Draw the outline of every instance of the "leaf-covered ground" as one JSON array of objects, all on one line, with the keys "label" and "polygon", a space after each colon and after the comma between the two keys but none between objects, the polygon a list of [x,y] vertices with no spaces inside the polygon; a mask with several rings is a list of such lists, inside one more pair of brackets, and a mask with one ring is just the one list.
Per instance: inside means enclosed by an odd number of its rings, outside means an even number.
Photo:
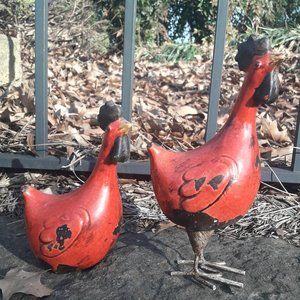
[{"label": "leaf-covered ground", "polygon": [[[201,145],[204,141],[208,102],[211,60],[204,61],[200,59],[188,62],[169,63],[155,63],[145,60],[136,61],[135,74],[135,83],[133,101],[133,123],[135,127],[132,137],[132,146],[133,158],[140,159],[146,158],[146,143],[152,140],[157,141],[173,149],[187,149]],[[67,60],[61,48],[51,52],[49,63],[49,135],[50,151],[54,154],[69,154],[76,149],[91,149],[96,150],[99,146],[102,131],[98,126],[95,118],[101,105],[108,100],[113,100],[120,104],[122,64],[121,58],[116,56],[105,58],[95,58],[82,62],[80,54],[76,55],[71,50]],[[260,109],[257,120],[261,149],[265,156],[273,159],[277,157],[285,158],[290,162],[300,93],[298,78],[293,69],[287,72],[290,65],[287,61],[281,68],[282,93],[277,101]],[[34,152],[34,117],[33,74],[31,65],[24,74],[27,78],[21,87],[13,90],[1,106],[1,151],[11,151]],[[224,68],[218,125],[225,123],[241,83],[243,74],[238,70],[236,64],[227,63]]]}]

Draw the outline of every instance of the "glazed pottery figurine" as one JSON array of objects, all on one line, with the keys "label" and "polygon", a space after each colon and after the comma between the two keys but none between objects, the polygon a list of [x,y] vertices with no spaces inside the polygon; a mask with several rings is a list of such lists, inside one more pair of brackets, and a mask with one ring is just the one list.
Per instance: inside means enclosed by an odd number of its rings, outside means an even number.
[{"label": "glazed pottery figurine", "polygon": [[151,167],[151,175],[155,194],[161,208],[167,217],[175,223],[185,227],[196,258],[192,261],[178,261],[182,264],[194,263],[193,271],[188,272],[172,272],[172,275],[186,275],[193,276],[213,289],[217,288],[211,281],[221,282],[238,287],[243,287],[242,283],[227,279],[222,277],[221,270],[245,275],[244,271],[226,266],[224,262],[220,263],[209,262],[204,258],[203,251],[214,230],[233,223],[247,213],[255,198],[260,184],[260,165],[259,150],[256,129],[256,116],[257,108],[268,101],[272,96],[273,84],[271,72],[283,60],[279,56],[271,53],[268,39],[264,38],[255,40],[251,36],[247,41],[239,45],[236,59],[241,70],[245,71],[245,78],[235,104],[228,120],[221,130],[206,144],[200,148],[185,152],[172,152],[153,144],[149,148]]},{"label": "glazed pottery figurine", "polygon": [[25,213],[28,240],[35,255],[52,266],[52,270],[56,271],[59,265],[69,266],[82,269],[88,268],[96,264],[107,254],[118,238],[122,215],[122,207],[117,178],[117,161],[128,159],[129,152],[125,153],[121,147],[122,143],[118,142],[118,138],[127,134],[130,127],[128,122],[120,118],[119,109],[111,102],[107,102],[100,111],[100,125],[106,129],[102,145],[95,168],[86,182],[79,188],[69,193],[58,195],[52,195],[43,193],[30,186],[24,189]]}]

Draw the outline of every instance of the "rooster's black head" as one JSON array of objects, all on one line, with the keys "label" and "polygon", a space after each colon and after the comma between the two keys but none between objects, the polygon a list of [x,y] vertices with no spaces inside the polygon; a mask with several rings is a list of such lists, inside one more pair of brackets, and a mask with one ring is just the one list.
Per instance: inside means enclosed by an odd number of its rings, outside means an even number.
[{"label": "rooster's black head", "polygon": [[[246,72],[250,66],[253,62],[254,56],[261,57],[267,54],[271,49],[269,39],[265,37],[261,38],[257,38],[250,36],[246,41],[238,45],[238,52],[235,59],[238,63],[239,69]],[[280,84],[277,70],[273,70],[265,76],[263,81],[258,88],[257,88],[253,97],[254,101],[257,105],[264,104],[266,101],[271,102],[277,99],[279,94]]]},{"label": "rooster's black head", "polygon": [[245,42],[238,44],[238,52],[235,58],[235,59],[238,63],[239,69],[245,72],[250,65],[254,56],[257,55],[263,55],[268,51],[270,50],[270,44],[268,38],[263,37],[263,38],[258,39],[254,39],[251,35]]},{"label": "rooster's black head", "polygon": [[[119,107],[112,101],[107,101],[104,105],[100,107],[99,113],[97,117],[101,130],[106,130],[109,125],[113,122],[117,120],[121,117],[121,111]],[[110,153],[109,158],[109,162],[123,162],[127,161],[130,157],[130,144],[128,135],[124,135],[115,139],[114,145]]]}]

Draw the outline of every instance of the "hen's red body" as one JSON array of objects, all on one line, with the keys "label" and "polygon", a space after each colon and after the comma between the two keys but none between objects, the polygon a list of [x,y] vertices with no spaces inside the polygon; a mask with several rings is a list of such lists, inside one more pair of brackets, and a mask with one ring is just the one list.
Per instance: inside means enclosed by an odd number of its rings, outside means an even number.
[{"label": "hen's red body", "polygon": [[[192,231],[200,231],[211,230],[228,224],[243,216],[248,211],[254,200],[260,184],[260,173],[259,150],[256,132],[256,113],[258,105],[254,103],[253,95],[267,73],[265,69],[260,70],[253,64],[249,68],[242,88],[232,112],[227,122],[215,137],[203,146],[197,149],[185,152],[172,152],[153,144],[149,149],[151,164],[151,176],[155,193],[160,206],[167,217],[175,223],[183,226]],[[269,66],[269,53],[259,58],[262,65]],[[256,72],[255,77],[252,75]]]},{"label": "hen's red body", "polygon": [[97,163],[92,173],[85,184],[76,190],[66,194],[58,195],[52,195],[43,193],[30,186],[24,193],[25,203],[25,215],[27,227],[27,233],[30,244],[35,255],[46,262],[51,265],[54,272],[59,265],[66,265],[83,269],[88,268],[99,262],[107,253],[113,245],[118,237],[119,233],[119,228],[122,217],[122,205],[118,186],[117,175],[117,164],[108,162],[107,158],[112,147],[116,137],[121,135],[119,131],[120,121],[118,120],[111,124],[109,130],[105,135],[103,145],[99,155]]}]

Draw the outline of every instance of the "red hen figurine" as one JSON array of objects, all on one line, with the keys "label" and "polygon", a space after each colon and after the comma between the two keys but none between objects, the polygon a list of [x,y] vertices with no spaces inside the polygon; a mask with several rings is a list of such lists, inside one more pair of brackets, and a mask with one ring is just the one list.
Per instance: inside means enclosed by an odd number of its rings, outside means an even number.
[{"label": "red hen figurine", "polygon": [[185,227],[195,255],[194,261],[177,261],[182,264],[194,263],[194,269],[190,272],[171,272],[173,276],[184,275],[193,276],[204,284],[214,289],[217,287],[210,281],[220,282],[239,287],[243,287],[242,283],[227,279],[222,277],[221,271],[227,271],[244,275],[244,271],[226,266],[224,262],[216,263],[205,261],[203,251],[214,230],[232,223],[246,214],[255,199],[260,183],[260,166],[259,149],[256,131],[256,113],[259,106],[265,103],[273,96],[274,84],[271,74],[273,70],[281,61],[280,57],[270,52],[268,39],[264,38],[255,40],[251,37],[246,41],[238,46],[238,53],[236,57],[240,69],[246,72],[244,81],[229,119],[220,131],[205,145],[196,149],[185,152],[172,152],[153,144],[149,148],[152,181],[156,197],[163,212],[172,222]]},{"label": "red hen figurine", "polygon": [[23,194],[25,201],[25,216],[27,228],[27,234],[30,244],[35,255],[52,266],[52,270],[56,271],[59,265],[69,266],[82,269],[88,268],[96,264],[107,254],[118,238],[120,225],[122,218],[122,207],[117,178],[117,161],[125,161],[125,153],[120,146],[120,139],[127,134],[130,127],[128,122],[120,118],[120,110],[111,100],[101,107],[99,117],[101,127],[106,129],[102,145],[95,168],[86,182],[79,188],[69,193],[58,195],[45,194],[30,186],[26,188]]}]

